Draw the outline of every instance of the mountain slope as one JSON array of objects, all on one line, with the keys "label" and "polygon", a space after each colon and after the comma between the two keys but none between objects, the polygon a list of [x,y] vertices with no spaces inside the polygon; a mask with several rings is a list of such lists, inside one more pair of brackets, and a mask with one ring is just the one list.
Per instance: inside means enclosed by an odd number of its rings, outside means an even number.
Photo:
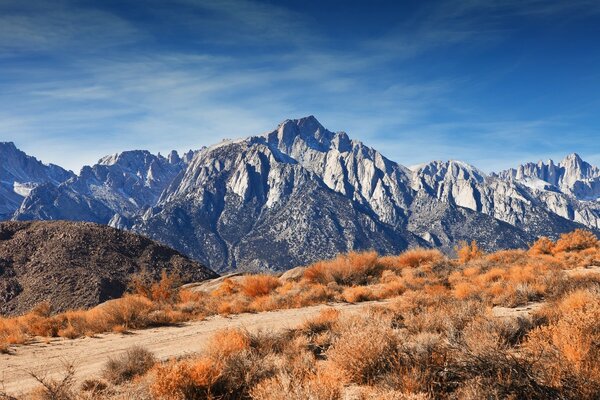
[{"label": "mountain slope", "polygon": [[504,180],[494,175],[488,176],[481,171],[474,167],[459,161],[451,161],[445,162],[435,161],[430,163],[414,168],[412,186],[417,191],[426,193],[430,196],[444,203],[452,204],[484,214],[507,223],[534,238],[541,235],[555,237],[561,233],[582,227],[578,222],[567,216],[558,214],[552,210],[527,186],[512,180]]},{"label": "mountain slope", "polygon": [[531,241],[535,236],[485,214],[469,210],[418,188],[412,188],[414,173],[359,142],[350,140],[344,132],[334,133],[326,130],[313,116],[301,119],[285,121],[275,130],[264,135],[241,140],[224,142],[199,151],[182,176],[164,192],[156,207],[149,210],[132,226],[134,230],[168,244],[219,271],[238,269],[285,269],[350,250],[374,249],[381,253],[396,253],[410,246],[440,246],[449,251],[461,240],[472,239],[480,241],[486,248],[521,247]]},{"label": "mountain slope", "polygon": [[16,220],[55,220],[60,219],[96,222],[126,229],[129,220],[156,203],[161,193],[185,167],[188,158],[181,159],[176,152],[172,152],[168,158],[151,154],[147,151],[129,151],[105,157],[92,167],[86,166],[81,170],[80,175],[72,178],[58,186],[50,185],[42,185],[32,191],[23,202],[13,217]]},{"label": "mountain slope", "polygon": [[17,149],[13,142],[0,142],[0,220],[9,219],[12,215],[19,207],[26,196],[35,188],[40,185],[47,184],[51,186],[56,186],[75,175],[71,172],[63,169],[55,165],[46,165],[34,158]]},{"label": "mountain slope", "polygon": [[121,297],[131,275],[143,269],[158,276],[163,269],[170,271],[179,270],[186,281],[196,281],[216,277],[215,273],[171,249],[138,235],[96,224],[55,221],[39,221],[35,222],[0,222],[0,314],[16,314],[24,312],[42,301],[50,301],[55,311],[94,306],[109,299]]},{"label": "mountain slope", "polygon": [[313,172],[309,171],[292,158],[271,146],[264,137],[255,137],[247,140],[225,143],[202,150],[197,154],[180,180],[163,194],[158,205],[146,213],[132,229],[170,245],[218,270],[243,269],[285,269],[352,249],[375,249],[384,253],[401,251],[411,244],[419,244],[421,240],[405,230],[394,228],[381,222],[372,210],[331,189]]}]

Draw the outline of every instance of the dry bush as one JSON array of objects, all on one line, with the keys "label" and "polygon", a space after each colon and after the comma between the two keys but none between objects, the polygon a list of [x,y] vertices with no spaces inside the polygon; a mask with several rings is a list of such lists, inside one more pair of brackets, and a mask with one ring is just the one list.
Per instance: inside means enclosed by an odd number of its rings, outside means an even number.
[{"label": "dry bush", "polygon": [[571,293],[544,312],[549,320],[548,325],[543,325],[531,332],[524,345],[531,355],[540,359],[538,373],[544,376],[546,384],[552,386],[557,390],[565,393],[567,397],[585,399],[596,399],[600,397],[600,366],[597,362],[600,358],[600,291],[579,291]]},{"label": "dry bush", "polygon": [[318,367],[316,370],[307,371],[303,374],[299,375],[286,371],[282,371],[273,377],[264,380],[260,382],[251,389],[249,394],[251,399],[256,400],[286,399],[295,400],[303,400],[307,399],[316,400],[335,400],[342,399],[344,378],[339,371],[329,368]]},{"label": "dry bush", "polygon": [[372,300],[374,296],[370,288],[361,286],[357,286],[344,289],[342,296],[343,300],[349,303],[353,303],[365,301]]},{"label": "dry bush", "polygon": [[99,397],[100,393],[105,392],[108,388],[108,384],[104,380],[96,379],[86,379],[81,383],[80,388],[81,392],[85,392],[89,393],[92,397]]},{"label": "dry bush", "polygon": [[249,297],[256,297],[269,295],[273,291],[281,285],[280,281],[277,277],[270,275],[251,275],[244,277],[240,284],[242,293]]},{"label": "dry bush", "polygon": [[128,350],[118,358],[111,358],[105,365],[103,373],[104,378],[114,384],[120,384],[136,377],[144,374],[153,367],[156,362],[154,355],[143,347],[135,346]]},{"label": "dry bush", "polygon": [[10,318],[12,319],[8,319],[0,320],[0,353],[10,353],[10,345],[17,344],[23,344],[27,342],[27,338],[22,329],[19,323],[18,319]]},{"label": "dry bush", "polygon": [[466,263],[472,260],[476,259],[480,257],[484,254],[475,241],[473,241],[470,243],[463,241],[455,249],[459,262]]},{"label": "dry bush", "polygon": [[145,297],[153,301],[160,302],[174,302],[178,300],[179,288],[181,282],[178,273],[174,272],[169,274],[164,270],[162,271],[160,280],[156,281],[151,273],[146,270],[142,270],[131,277],[129,285],[130,287],[130,291],[134,294]]},{"label": "dry bush", "polygon": [[75,373],[75,366],[71,363],[65,362],[63,365],[63,373],[60,379],[47,378],[47,370],[45,373],[41,374],[31,371],[28,374],[39,383],[39,387],[27,397],[33,400],[75,400],[77,395],[74,391]]},{"label": "dry bush", "polygon": [[350,381],[356,383],[369,383],[392,368],[395,358],[397,346],[396,336],[391,328],[381,321],[356,317],[349,317],[340,322],[339,329],[339,337],[327,351],[328,360],[334,364],[337,368],[344,372]]},{"label": "dry bush", "polygon": [[379,262],[387,268],[391,269],[414,268],[427,264],[439,263],[445,259],[444,255],[439,250],[431,249],[415,248],[406,251],[396,256],[385,256],[380,258]]},{"label": "dry bush", "polygon": [[162,364],[158,364],[153,370],[153,380],[150,388],[151,392],[155,398],[170,400],[177,400],[210,399],[214,398],[211,391],[221,374],[221,366],[213,360],[209,358],[202,357],[194,360],[179,361],[173,360]]},{"label": "dry bush", "polygon": [[227,329],[217,332],[210,340],[208,346],[208,353],[215,358],[224,358],[249,349],[250,347],[250,336],[248,332],[237,329]]},{"label": "dry bush", "polygon": [[368,252],[350,252],[346,254],[339,255],[334,259],[327,261],[320,261],[308,267],[304,272],[304,279],[317,283],[326,284],[333,282],[342,285],[366,285],[381,274],[382,268],[378,261],[377,253],[373,251]]},{"label": "dry bush", "polygon": [[182,400],[198,398],[199,390],[195,383],[192,375],[192,371],[190,363],[172,360],[166,363],[157,365],[153,370],[154,378],[151,387],[151,392],[157,399],[174,400]]},{"label": "dry bush", "polygon": [[562,234],[552,250],[553,254],[564,252],[568,252],[581,251],[587,249],[597,249],[599,246],[598,238],[592,232],[581,229],[575,229],[573,232]]},{"label": "dry bush", "polygon": [[99,306],[101,310],[97,316],[100,320],[97,322],[102,322],[111,327],[121,325],[128,329],[133,329],[142,328],[150,325],[148,318],[149,313],[153,310],[154,306],[150,299],[139,295],[127,295],[122,298],[114,301],[111,301]]},{"label": "dry bush", "polygon": [[174,274],[168,275],[166,271],[163,270],[161,274],[161,279],[157,282],[153,283],[150,288],[150,299],[154,301],[165,302],[175,302],[178,298],[180,282],[178,277]]},{"label": "dry bush", "polygon": [[549,255],[553,253],[555,245],[553,241],[546,237],[541,237],[531,245],[528,251],[530,254],[537,255]]},{"label": "dry bush", "polygon": [[307,320],[297,328],[297,332],[301,337],[300,342],[303,348],[311,351],[316,357],[323,358],[326,351],[331,345],[337,336],[337,327],[340,316],[340,312],[332,308],[328,308],[323,310],[316,316]]},{"label": "dry bush", "polygon": [[322,310],[318,315],[312,318],[308,319],[299,327],[299,331],[303,334],[310,336],[313,336],[320,333],[331,330],[334,326],[339,321],[340,315],[340,311],[333,308],[327,308]]}]

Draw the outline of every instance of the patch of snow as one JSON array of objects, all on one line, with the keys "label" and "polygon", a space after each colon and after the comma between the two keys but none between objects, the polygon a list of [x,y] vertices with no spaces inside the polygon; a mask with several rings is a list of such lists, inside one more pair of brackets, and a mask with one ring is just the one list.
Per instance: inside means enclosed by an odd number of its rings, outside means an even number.
[{"label": "patch of snow", "polygon": [[224,139],[220,142],[206,147],[203,151],[211,151],[228,145],[242,143],[249,140],[247,139],[249,138],[240,138],[238,139]]},{"label": "patch of snow", "polygon": [[472,165],[462,161],[458,160],[449,160],[449,163],[454,164],[461,168],[461,169],[466,170],[476,175],[478,175],[485,178],[486,174],[484,172]]},{"label": "patch of snow", "polygon": [[35,188],[35,185],[34,185],[30,183],[24,183],[16,182],[16,180],[13,184],[13,191],[21,196],[26,197],[28,196],[31,191]]},{"label": "patch of snow", "polygon": [[547,191],[549,186],[550,185],[546,182],[540,179],[532,177],[527,177],[517,181],[520,183],[524,185],[525,186],[538,191]]},{"label": "patch of snow", "polygon": [[422,163],[413,165],[407,167],[409,171],[415,172],[421,169],[427,165],[429,164],[427,163]]}]

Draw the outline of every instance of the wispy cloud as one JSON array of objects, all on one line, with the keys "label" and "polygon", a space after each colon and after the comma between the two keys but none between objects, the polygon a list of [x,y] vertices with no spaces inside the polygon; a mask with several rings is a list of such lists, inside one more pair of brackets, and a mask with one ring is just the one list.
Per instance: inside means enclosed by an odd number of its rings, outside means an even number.
[{"label": "wispy cloud", "polygon": [[[574,110],[551,116],[524,116],[513,108],[498,110],[479,104],[499,90],[500,81],[519,67],[518,60],[493,66],[482,78],[453,65],[456,55],[489,48],[509,38],[515,28],[505,21],[523,18],[547,19],[584,18],[582,11],[596,13],[600,7],[588,0],[555,3],[538,0],[512,1],[455,0],[423,4],[385,29],[350,40],[328,34],[327,24],[341,24],[345,21],[326,21],[280,4],[243,0],[174,0],[168,4],[157,0],[148,0],[140,4],[125,2],[127,8],[74,0],[58,2],[0,0],[0,133],[0,140],[12,140],[29,152],[76,170],[108,153],[141,146],[152,151],[197,148],[226,137],[240,137],[266,131],[285,118],[314,114],[330,129],[345,130],[402,163],[409,164],[435,158],[464,158],[489,170],[529,155],[555,152],[557,147],[577,147],[579,141],[546,140],[545,133],[571,129],[577,121],[572,115]],[[494,149],[482,143],[502,145],[503,155],[498,157]],[[538,143],[538,151],[528,151],[532,143]],[[580,131],[581,142],[589,135]]]}]

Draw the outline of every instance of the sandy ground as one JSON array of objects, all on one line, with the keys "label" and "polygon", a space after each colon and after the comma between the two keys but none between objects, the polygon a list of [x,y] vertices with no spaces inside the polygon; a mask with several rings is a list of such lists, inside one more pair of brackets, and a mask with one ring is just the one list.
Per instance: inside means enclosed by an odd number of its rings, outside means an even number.
[{"label": "sandy ground", "polygon": [[62,378],[65,363],[72,363],[76,369],[76,378],[79,382],[86,378],[99,376],[107,360],[120,354],[134,345],[142,346],[154,353],[160,359],[189,355],[200,351],[215,331],[227,328],[244,328],[251,332],[264,331],[279,331],[296,327],[308,318],[316,315],[325,308],[332,307],[344,312],[357,312],[367,306],[385,302],[366,302],[357,304],[342,304],[320,305],[303,308],[250,314],[242,314],[229,317],[216,316],[205,320],[186,323],[176,327],[163,327],[136,331],[126,334],[102,334],[92,338],[68,339],[56,338],[47,343],[41,342],[12,347],[12,354],[0,354],[0,390],[13,395],[27,393],[39,384],[31,377],[30,372],[50,378]]},{"label": "sandy ground", "polygon": [[596,266],[592,265],[590,266],[577,268],[569,270],[565,270],[566,275],[570,277],[578,277],[585,276],[593,274],[600,274],[600,266]]},{"label": "sandy ground", "polygon": [[542,307],[546,303],[542,302],[532,302],[525,305],[512,308],[507,307],[503,307],[497,306],[492,308],[492,312],[493,316],[500,318],[507,318],[528,317],[534,312]]}]

